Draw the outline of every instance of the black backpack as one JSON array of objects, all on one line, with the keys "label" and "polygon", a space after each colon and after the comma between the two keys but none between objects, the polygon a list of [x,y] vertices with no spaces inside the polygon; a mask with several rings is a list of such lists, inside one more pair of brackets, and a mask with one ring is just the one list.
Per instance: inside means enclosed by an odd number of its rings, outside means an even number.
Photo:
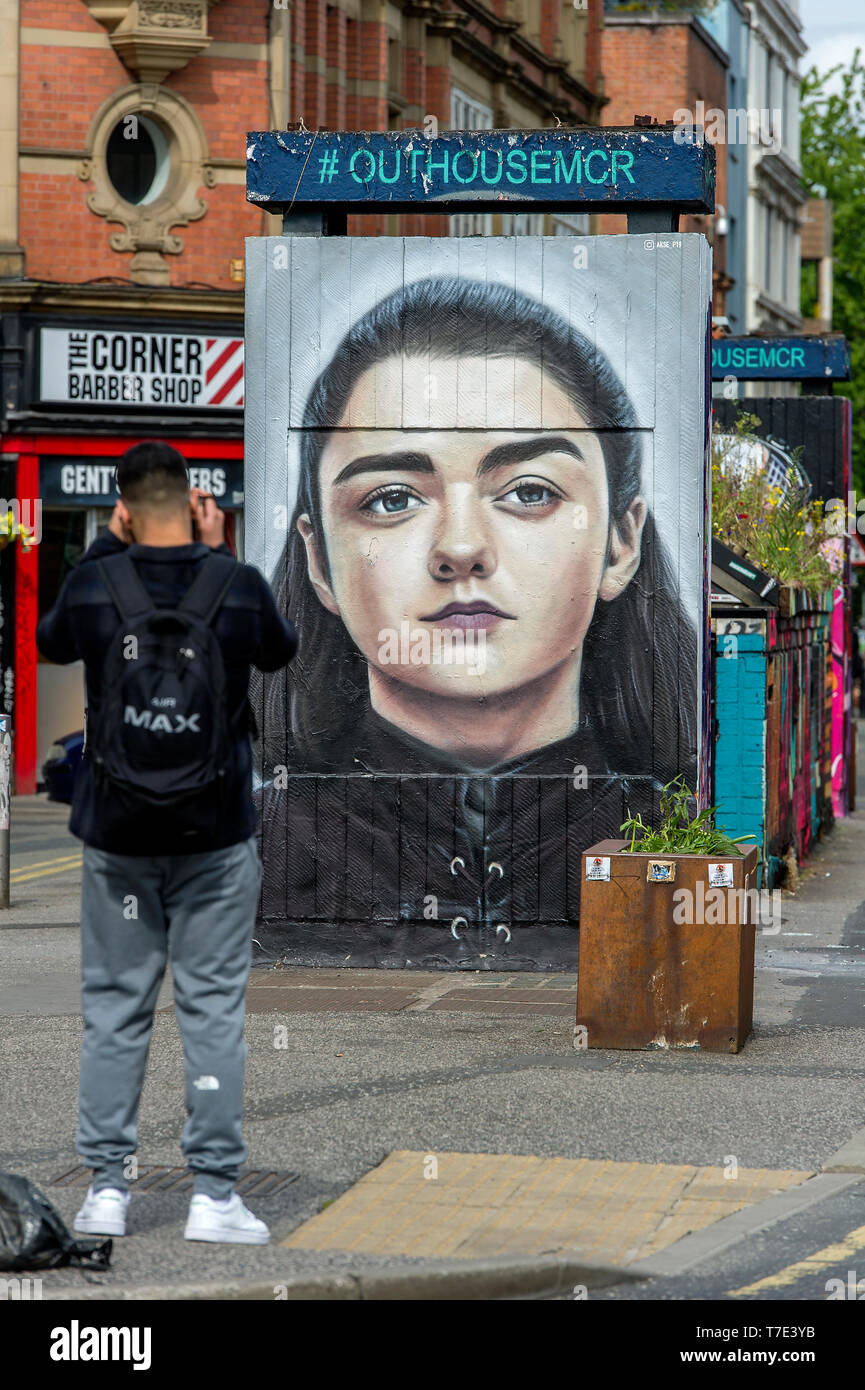
[{"label": "black backpack", "polygon": [[22,1271],[52,1268],[71,1264],[86,1268],[103,1270],[108,1268],[113,1243],[111,1238],[101,1237],[80,1239],[73,1236],[55,1207],[28,1179],[10,1173],[0,1173],[0,1271]]},{"label": "black backpack", "polygon": [[153,823],[154,813],[166,815],[163,824],[185,835],[212,832],[224,806],[223,792],[231,749],[231,723],[227,708],[225,671],[220,646],[211,625],[236,574],[238,564],[229,556],[212,554],[205,559],[191,587],[176,608],[156,608],[128,554],[124,553],[98,562],[102,577],[123,621],[109,647],[103,667],[101,708],[94,727],[88,730],[89,753],[102,803],[100,814],[115,833]]}]

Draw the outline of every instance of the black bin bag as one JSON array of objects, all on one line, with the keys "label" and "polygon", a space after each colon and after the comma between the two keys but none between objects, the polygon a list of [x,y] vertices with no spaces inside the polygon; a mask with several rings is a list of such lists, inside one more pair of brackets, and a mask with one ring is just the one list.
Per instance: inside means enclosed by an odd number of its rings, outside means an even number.
[{"label": "black bin bag", "polygon": [[28,1179],[14,1174],[0,1173],[0,1271],[24,1271],[54,1268],[70,1264],[89,1269],[108,1269],[113,1239],[104,1237],[78,1238],[72,1235],[59,1213],[47,1199]]}]

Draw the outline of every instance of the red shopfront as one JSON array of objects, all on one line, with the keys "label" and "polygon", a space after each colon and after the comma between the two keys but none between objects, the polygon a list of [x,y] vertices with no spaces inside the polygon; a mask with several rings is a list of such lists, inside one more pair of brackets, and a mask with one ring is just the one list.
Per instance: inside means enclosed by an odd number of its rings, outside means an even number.
[{"label": "red shopfront", "polygon": [[[117,493],[113,473],[120,455],[139,440],[160,438],[178,448],[188,463],[191,485],[210,489],[227,515],[227,538],[239,556],[243,553],[242,339],[217,332],[124,327],[79,329],[55,324],[34,325],[30,338],[30,391],[25,389],[18,421],[8,413],[0,443],[0,492],[16,505],[21,521],[36,533],[37,542],[26,554],[17,543],[3,554],[0,570],[0,698],[13,719],[15,742],[15,786],[18,794],[35,793],[47,748],[58,738],[83,726],[83,671],[79,663],[61,668],[41,660],[34,641],[38,620],[52,606],[69,571],[110,516]],[[161,378],[130,370],[132,364],[152,366],[154,348],[163,349]],[[207,378],[207,354],[217,365],[216,391]],[[225,385],[221,399],[211,399]],[[84,388],[86,401],[75,395]]]}]

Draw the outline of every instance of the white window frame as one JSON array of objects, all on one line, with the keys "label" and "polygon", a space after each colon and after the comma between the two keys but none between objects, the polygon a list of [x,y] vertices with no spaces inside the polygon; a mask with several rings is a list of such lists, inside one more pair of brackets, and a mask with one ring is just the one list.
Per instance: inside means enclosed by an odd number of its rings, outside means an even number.
[{"label": "white window frame", "polygon": [[[451,87],[451,130],[491,130],[493,126],[493,110],[466,92],[456,87]],[[449,234],[453,236],[492,235],[492,213],[462,213],[449,215]]]}]

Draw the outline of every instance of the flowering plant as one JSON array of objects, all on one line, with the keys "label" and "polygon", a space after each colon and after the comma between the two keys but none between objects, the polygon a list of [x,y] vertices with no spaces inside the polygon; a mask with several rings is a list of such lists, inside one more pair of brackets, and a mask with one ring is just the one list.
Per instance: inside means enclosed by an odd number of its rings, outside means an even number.
[{"label": "flowering plant", "polygon": [[0,512],[0,551],[4,550],[11,542],[20,541],[24,552],[29,552],[33,539],[33,533],[16,519],[11,507],[4,517]]},{"label": "flowering plant", "polygon": [[784,485],[770,485],[768,470],[760,460],[766,446],[752,434],[761,421],[753,415],[741,414],[732,435],[716,427],[713,433],[712,477],[713,534],[728,547],[785,584],[802,589],[814,596],[836,586],[844,568],[844,541],[828,533],[824,520],[824,502],[810,497],[810,487],[797,468],[801,450],[796,451]]}]

